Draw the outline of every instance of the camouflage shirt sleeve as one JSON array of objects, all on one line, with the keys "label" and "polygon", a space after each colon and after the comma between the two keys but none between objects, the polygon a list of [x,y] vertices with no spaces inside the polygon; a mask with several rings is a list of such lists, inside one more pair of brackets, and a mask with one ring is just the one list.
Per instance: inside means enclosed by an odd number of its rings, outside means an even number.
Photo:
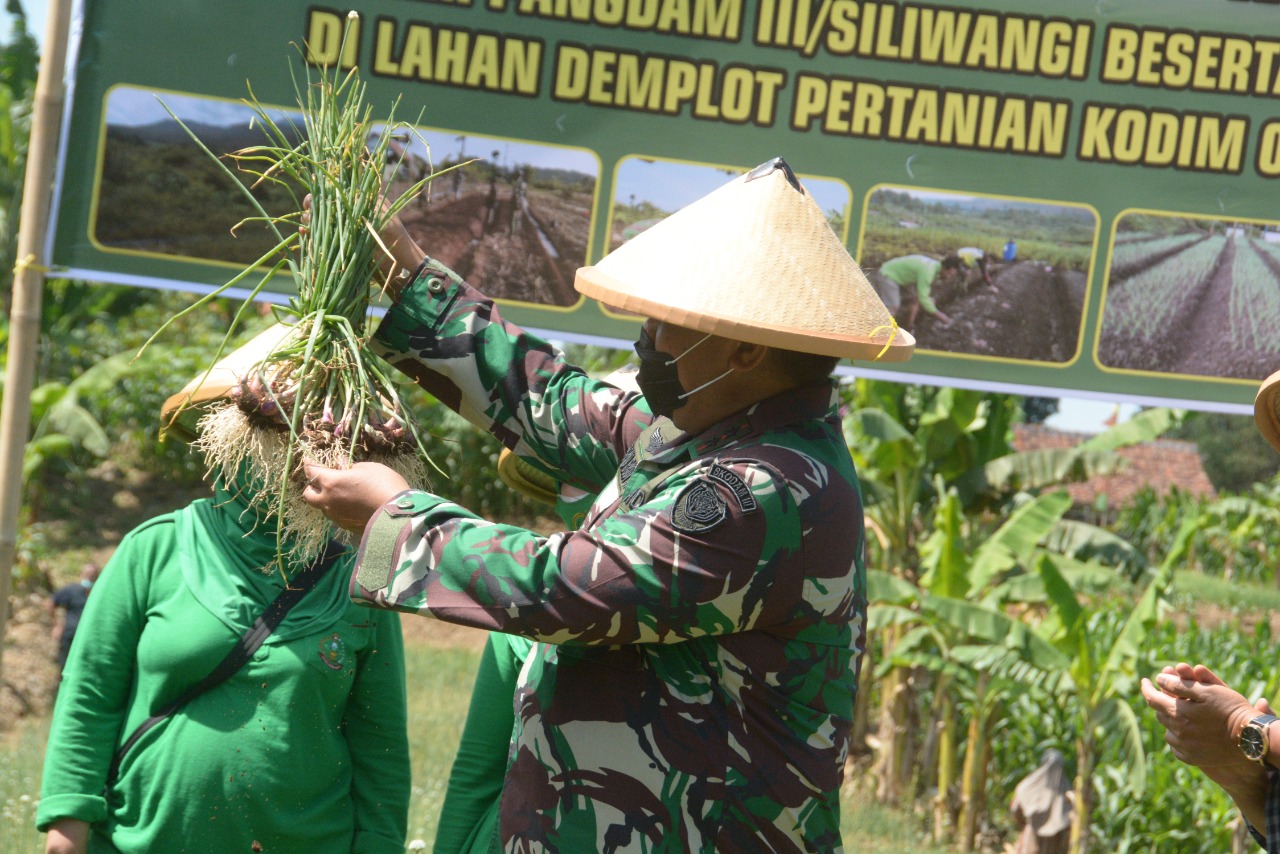
[{"label": "camouflage shirt sleeve", "polygon": [[460,415],[551,476],[595,493],[613,476],[623,452],[653,419],[640,397],[595,380],[565,361],[563,354],[547,342],[504,320],[494,302],[462,281],[455,273],[433,262],[404,292],[382,321],[371,344],[372,349]]},{"label": "camouflage shirt sleeve", "polygon": [[726,634],[794,621],[804,579],[790,548],[802,539],[794,500],[777,474],[756,463],[690,463],[662,481],[658,489],[634,506],[603,515],[598,501],[595,525],[545,538],[525,529],[483,521],[459,506],[425,492],[407,491],[386,504],[366,531],[351,595],[376,605],[425,614],[476,627],[523,635],[553,643],[604,644],[677,642],[702,636]]}]

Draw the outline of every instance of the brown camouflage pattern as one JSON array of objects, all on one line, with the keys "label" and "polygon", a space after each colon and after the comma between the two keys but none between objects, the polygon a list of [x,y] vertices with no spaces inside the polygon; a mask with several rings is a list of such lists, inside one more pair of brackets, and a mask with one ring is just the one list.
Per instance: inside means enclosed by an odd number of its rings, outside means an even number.
[{"label": "brown camouflage pattern", "polygon": [[[351,591],[356,601],[540,640],[525,666],[515,698],[517,719],[501,808],[501,843],[507,851],[608,852],[841,851],[838,796],[848,745],[866,612],[861,500],[857,478],[834,411],[830,385],[798,390],[762,402],[694,437],[681,434],[668,419],[652,419],[641,397],[591,380],[548,344],[503,321],[494,304],[441,267],[416,282],[389,313],[376,335],[379,352],[421,385],[538,466],[599,495],[579,530],[544,537],[517,527],[490,522],[427,492],[408,491],[384,507],[367,529]],[[431,277],[446,286],[437,293],[426,287]]]}]

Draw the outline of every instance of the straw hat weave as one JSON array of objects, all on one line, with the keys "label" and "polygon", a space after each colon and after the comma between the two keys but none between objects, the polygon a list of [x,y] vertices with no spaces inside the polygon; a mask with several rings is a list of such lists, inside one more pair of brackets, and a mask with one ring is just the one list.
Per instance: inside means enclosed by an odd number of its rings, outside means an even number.
[{"label": "straw hat weave", "polygon": [[1276,450],[1280,452],[1280,371],[1272,374],[1264,380],[1255,398],[1254,411],[1256,424],[1263,436]]},{"label": "straw hat weave", "polygon": [[185,385],[183,389],[166,399],[161,408],[161,422],[185,441],[192,441],[196,436],[195,425],[202,411],[199,404],[224,398],[251,370],[281,344],[293,328],[277,322],[216,362],[208,372],[202,372]]},{"label": "straw hat weave", "polygon": [[780,157],[734,180],[657,223],[594,264],[577,270],[575,289],[606,304],[685,327],[741,341],[821,355],[871,360],[906,361],[916,342],[908,332],[896,328],[891,315],[827,221],[821,209]]}]

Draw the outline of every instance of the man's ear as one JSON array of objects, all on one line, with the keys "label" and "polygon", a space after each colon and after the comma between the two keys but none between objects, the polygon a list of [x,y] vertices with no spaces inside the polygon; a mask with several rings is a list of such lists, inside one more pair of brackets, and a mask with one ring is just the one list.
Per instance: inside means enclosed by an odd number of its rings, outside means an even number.
[{"label": "man's ear", "polygon": [[769,350],[768,346],[743,342],[735,342],[735,346],[730,354],[729,364],[733,369],[743,371],[752,370],[761,365],[765,360]]}]

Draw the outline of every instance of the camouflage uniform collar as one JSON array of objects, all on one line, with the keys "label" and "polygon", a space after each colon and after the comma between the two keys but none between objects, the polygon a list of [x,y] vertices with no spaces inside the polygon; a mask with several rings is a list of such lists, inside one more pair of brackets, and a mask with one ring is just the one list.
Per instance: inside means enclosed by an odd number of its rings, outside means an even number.
[{"label": "camouflage uniform collar", "polygon": [[682,435],[681,440],[692,442],[694,456],[702,456],[719,447],[746,439],[794,422],[824,417],[834,407],[834,389],[830,382],[816,385],[792,389],[756,403],[734,414],[692,437]]},{"label": "camouflage uniform collar", "polygon": [[673,461],[682,451],[695,456],[702,456],[718,447],[797,421],[824,417],[835,405],[834,387],[830,382],[790,390],[758,402],[722,420],[695,436],[680,431],[669,418],[660,417],[640,434],[633,447],[636,463]]}]

